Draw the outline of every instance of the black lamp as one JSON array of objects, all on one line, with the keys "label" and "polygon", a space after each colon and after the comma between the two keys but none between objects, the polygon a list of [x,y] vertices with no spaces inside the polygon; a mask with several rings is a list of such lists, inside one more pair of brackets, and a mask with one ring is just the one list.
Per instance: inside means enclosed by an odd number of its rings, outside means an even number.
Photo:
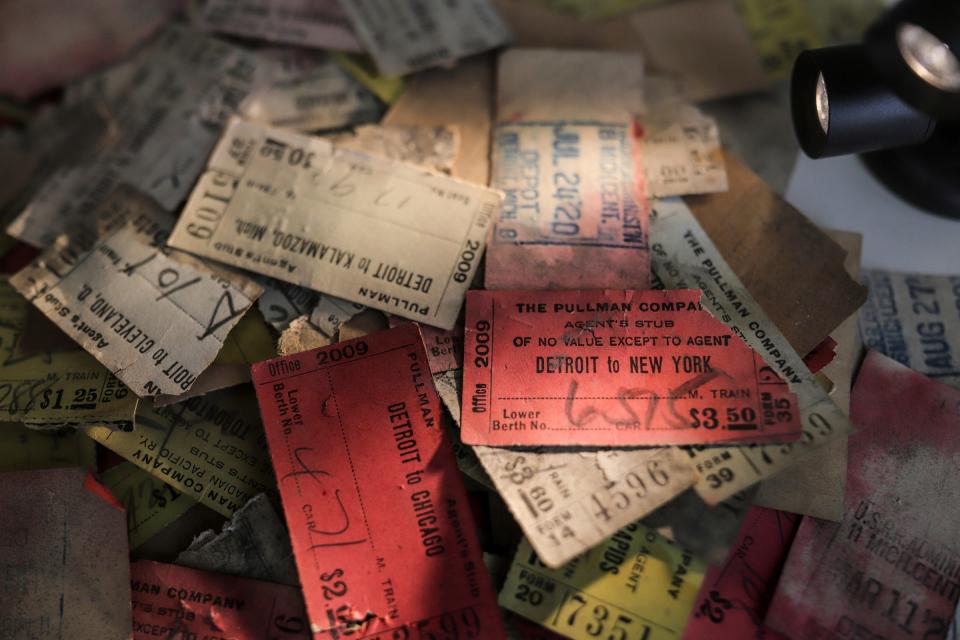
[{"label": "black lamp", "polygon": [[881,16],[868,30],[864,44],[838,46],[802,52],[795,63],[792,80],[792,108],[794,125],[801,148],[812,158],[858,153],[866,165],[884,185],[913,205],[940,215],[960,218],[960,3],[955,0],[904,0]]}]

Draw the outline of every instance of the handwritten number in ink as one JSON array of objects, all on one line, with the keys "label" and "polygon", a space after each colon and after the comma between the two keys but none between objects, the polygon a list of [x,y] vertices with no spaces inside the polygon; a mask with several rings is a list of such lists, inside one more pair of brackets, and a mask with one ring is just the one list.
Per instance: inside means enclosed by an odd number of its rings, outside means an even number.
[{"label": "handwritten number in ink", "polygon": [[132,276],[135,271],[141,267],[149,263],[156,258],[159,252],[154,252],[143,260],[137,263],[126,263],[124,267],[121,271],[121,273],[128,276]]},{"label": "handwritten number in ink", "polygon": [[[235,305],[231,291],[228,290],[223,292],[216,304],[204,332],[196,338],[201,341],[214,333],[223,326],[229,323],[246,312],[247,307],[237,309]],[[225,306],[226,310],[221,312],[221,306]],[[221,317],[221,313],[226,314]]]},{"label": "handwritten number in ink", "polygon": [[723,598],[718,591],[714,590],[710,592],[708,599],[704,600],[700,607],[698,617],[705,615],[714,623],[719,624],[723,622],[725,618],[725,610],[729,610],[732,606],[731,602],[727,599]]},{"label": "handwritten number in ink", "polygon": [[590,406],[583,409],[578,415],[574,415],[573,405],[576,400],[576,394],[579,383],[575,380],[571,380],[565,404],[565,410],[568,420],[573,426],[580,427],[585,426],[598,412],[594,407]]},{"label": "handwritten number in ink", "polygon": [[170,288],[156,298],[157,302],[177,292],[187,288],[201,281],[201,277],[197,277],[179,285],[180,273],[174,269],[170,268],[165,268],[159,272],[157,277],[158,283],[161,289],[165,289]]},{"label": "handwritten number in ink", "polygon": [[356,186],[347,182],[351,174],[347,174],[330,185],[329,190],[334,196],[341,197],[346,197],[352,194],[356,190]]}]

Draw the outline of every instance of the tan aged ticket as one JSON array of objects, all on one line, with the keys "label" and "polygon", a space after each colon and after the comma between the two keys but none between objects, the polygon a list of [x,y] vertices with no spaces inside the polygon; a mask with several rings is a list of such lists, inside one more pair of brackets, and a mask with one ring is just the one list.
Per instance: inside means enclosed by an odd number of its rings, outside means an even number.
[{"label": "tan aged ticket", "polygon": [[453,327],[484,249],[491,218],[500,206],[501,196],[493,190],[427,172],[410,165],[349,150],[337,149],[324,140],[234,120],[214,151],[170,239],[170,246],[445,329]]},{"label": "tan aged ticket", "polygon": [[24,334],[26,325],[30,322],[28,311],[31,305],[5,280],[0,278],[0,415],[5,422],[18,421],[37,427],[41,425],[57,426],[67,424],[96,422],[124,423],[133,419],[138,400],[122,383],[90,355],[75,346],[69,351],[35,352],[28,355],[17,354],[16,347]]},{"label": "tan aged ticket", "polygon": [[718,126],[715,120],[705,115],[691,105],[673,100],[656,104],[645,116],[638,132],[641,163],[646,185],[646,192],[651,197],[660,197],[721,192],[727,190],[728,184]]},{"label": "tan aged ticket", "polygon": [[495,486],[543,562],[555,568],[606,539],[620,528],[651,512],[693,484],[697,477],[680,451],[670,448],[654,448],[630,450],[572,451],[544,453],[542,449],[523,451],[477,446],[474,450]]},{"label": "tan aged ticket", "polygon": [[88,252],[76,252],[67,238],[61,237],[50,249],[9,281],[51,320],[141,397],[163,394],[180,394],[190,389],[199,374],[211,364],[223,346],[227,335],[259,295],[259,286],[247,291],[189,257],[182,261],[163,247],[166,231],[151,224],[144,227],[125,226],[98,240]]},{"label": "tan aged ticket", "polygon": [[701,477],[695,488],[708,504],[715,504],[797,462],[807,452],[831,440],[848,435],[853,429],[848,419],[819,384],[798,355],[745,288],[683,202],[671,199],[658,202],[653,208],[651,252],[653,269],[668,288],[701,288],[704,307],[741,337],[764,358],[772,371],[787,381],[797,398],[800,411],[803,434],[800,442],[777,445],[754,445],[730,448],[689,447],[686,451]]},{"label": "tan aged ticket", "polygon": [[[532,546],[547,565],[556,568],[614,534],[618,529],[652,512],[694,484],[697,478],[684,453],[674,448],[568,451],[533,448],[523,451],[483,446],[463,447],[474,452],[487,476],[476,474],[468,457],[460,461],[461,470],[487,485],[491,481],[504,500]],[[454,370],[434,375],[434,381],[441,399],[458,424],[461,416],[459,372]]]},{"label": "tan aged ticket", "polygon": [[148,407],[145,403],[140,407],[131,432],[98,426],[84,427],[84,432],[101,444],[174,488],[188,498],[199,502],[228,518],[256,494],[265,492],[278,502],[274,476],[254,397],[246,387],[236,387],[162,407]]}]

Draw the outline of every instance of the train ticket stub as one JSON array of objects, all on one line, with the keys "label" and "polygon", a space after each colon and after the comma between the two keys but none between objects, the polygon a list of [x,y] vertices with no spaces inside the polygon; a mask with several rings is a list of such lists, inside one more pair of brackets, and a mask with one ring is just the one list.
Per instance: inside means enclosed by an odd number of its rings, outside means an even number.
[{"label": "train ticket stub", "polygon": [[253,374],[314,637],[325,638],[355,637],[376,639],[445,637],[453,639],[504,637],[504,631],[489,576],[484,567],[472,517],[453,455],[443,432],[440,411],[418,329],[411,325],[254,365]]},{"label": "train ticket stub", "polygon": [[226,119],[235,113],[252,88],[256,61],[252,53],[193,29],[172,25],[164,28],[131,58],[85,80],[84,99],[105,103],[111,115],[109,145],[76,164],[57,171],[41,188],[8,228],[9,234],[40,249],[49,246],[58,236],[89,224],[91,214],[117,185],[127,183],[154,198],[165,210],[172,211],[179,207],[199,175]]},{"label": "train ticket stub", "polygon": [[552,567],[557,567],[609,537],[618,529],[650,513],[694,484],[697,476],[678,450],[671,448],[652,448],[627,450],[565,451],[545,452],[541,450],[518,451],[477,445],[474,450],[504,501],[543,562]]},{"label": "train ticket stub", "polygon": [[175,395],[159,395],[152,399],[154,406],[176,403],[196,396],[242,384],[250,381],[250,366],[255,362],[271,358],[277,355],[276,340],[258,309],[250,309],[243,315],[238,323],[228,334],[223,347],[209,367],[198,376],[197,380],[188,392]]},{"label": "train ticket stub", "polygon": [[[431,372],[435,375],[441,373],[462,368],[464,340],[464,327],[462,322],[458,322],[453,329],[447,330],[438,329],[427,325],[421,325],[420,329],[429,362]],[[392,328],[408,321],[391,315],[388,319]]]},{"label": "train ticket stub", "polygon": [[491,218],[500,205],[501,195],[492,190],[428,172],[403,163],[331,146],[327,141],[234,119],[216,147],[170,238],[170,246],[445,329],[453,326],[484,249]]},{"label": "train ticket stub", "polygon": [[235,387],[160,407],[150,407],[145,404],[140,407],[131,432],[99,426],[82,427],[88,435],[104,446],[183,493],[228,518],[256,494],[266,491],[276,502],[279,498],[254,397],[248,387]]},{"label": "train ticket stub", "polygon": [[510,40],[511,34],[489,0],[459,0],[443,2],[424,2],[406,3],[387,0],[354,0],[340,4],[382,74],[392,76],[403,75],[432,66],[451,66],[457,59],[501,46]]},{"label": "train ticket stub", "polygon": [[7,421],[17,421],[38,425],[42,424],[55,425],[96,422],[132,422],[137,404],[137,397],[102,365],[82,349],[52,353],[36,353],[27,356],[19,355],[15,349],[29,321],[30,303],[14,289],[6,279],[0,279],[0,416]]},{"label": "train ticket stub", "polygon": [[339,65],[324,51],[289,47],[265,49],[258,52],[257,82],[254,89],[243,106],[242,115],[250,120],[301,131],[314,131],[337,128],[378,119],[382,109],[372,93]]},{"label": "train ticket stub", "polygon": [[642,133],[638,142],[647,192],[652,197],[662,197],[721,192],[727,190],[728,184],[718,126],[715,120],[705,115],[692,105],[671,100],[655,106],[643,118]]},{"label": "train ticket stub", "polygon": [[505,199],[497,219],[486,261],[485,282],[488,289],[532,289],[647,288],[649,279],[648,208],[634,159],[635,147],[630,124],[570,121],[500,123],[494,136],[492,185],[505,192]]},{"label": "train ticket stub", "polygon": [[602,544],[573,559],[561,567],[552,570],[541,561],[525,539],[521,542],[499,597],[502,606],[565,636],[577,640],[590,640],[594,638],[614,638],[620,640],[663,640],[680,638],[701,583],[705,567],[693,554],[638,523],[632,523],[619,530]]},{"label": "train ticket stub", "polygon": [[892,640],[945,637],[960,593],[960,511],[944,507],[944,498],[960,493],[960,479],[955,472],[958,456],[957,434],[960,427],[960,391],[936,382],[872,350],[861,367],[851,398],[851,417],[860,429],[849,438],[847,487],[843,519],[838,523],[804,517],[797,533],[766,618],[766,624],[795,640],[820,640],[840,638],[882,638]]},{"label": "train ticket stub", "polygon": [[139,396],[185,393],[218,355],[228,334],[255,300],[257,296],[200,263],[178,260],[162,246],[167,234],[125,226],[98,240],[88,252],[74,252],[68,238],[62,237],[33,263],[12,277],[9,282],[59,327],[97,359]]},{"label": "train ticket stub", "polygon": [[694,611],[683,634],[683,640],[713,640],[717,638],[737,638],[747,640],[779,640],[781,636],[764,625],[763,620],[791,544],[800,523],[801,516],[762,507],[750,507],[734,545],[722,565],[707,568]]},{"label": "train ticket stub", "polygon": [[307,47],[352,51],[362,51],[363,47],[355,36],[346,16],[336,0],[210,0],[204,3],[198,22],[206,29],[252,38]]},{"label": "train ticket stub", "polygon": [[464,384],[464,409],[460,418],[464,443],[498,446],[517,445],[554,445],[632,446],[682,444],[761,443],[792,441],[801,436],[797,402],[785,383],[734,333],[702,308],[700,289],[663,291],[470,291],[467,296]]},{"label": "train ticket stub", "polygon": [[860,334],[865,347],[874,349],[911,368],[948,385],[960,388],[960,343],[956,338],[960,333],[960,276],[936,276],[870,270],[863,272],[863,278],[869,289],[869,298],[858,314]]},{"label": "train ticket stub", "polygon": [[[101,481],[120,502],[124,507],[127,517],[127,526],[130,550],[134,550],[158,533],[197,503],[177,489],[129,462],[124,462],[102,473]],[[78,434],[93,445],[95,441],[82,435]]]},{"label": "train ticket stub", "polygon": [[[531,449],[523,451],[483,446],[471,447],[485,473],[482,477],[476,475],[468,455],[459,460],[462,470],[484,484],[493,484],[527,537],[545,563],[557,567],[609,537],[619,528],[645,516],[689,489],[697,478],[684,453],[675,448],[654,448],[623,450],[564,451]],[[451,415],[458,421],[461,415],[461,386],[457,370],[434,375],[435,385]]]},{"label": "train ticket stub", "polygon": [[799,442],[779,445],[752,445],[728,448],[689,447],[686,452],[701,477],[695,489],[708,504],[715,504],[801,460],[804,454],[831,440],[848,435],[853,429],[849,420],[807,369],[802,359],[740,281],[684,202],[678,199],[665,199],[656,203],[651,219],[652,251],[652,268],[668,288],[699,288],[703,293],[704,307],[763,357],[771,372],[786,380],[797,398],[803,432]]},{"label": "train ticket stub", "polygon": [[257,580],[214,573],[172,564],[141,560],[130,564],[130,582],[132,598],[133,640],[150,640],[157,637],[203,640],[219,640],[248,638],[293,639],[308,640],[312,635],[307,624],[302,595],[298,588]]}]

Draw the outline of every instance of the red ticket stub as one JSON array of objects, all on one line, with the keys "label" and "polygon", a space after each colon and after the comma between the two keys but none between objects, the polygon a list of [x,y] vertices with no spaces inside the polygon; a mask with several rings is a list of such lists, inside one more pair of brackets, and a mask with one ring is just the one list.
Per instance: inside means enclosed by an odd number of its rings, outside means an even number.
[{"label": "red ticket stub", "polygon": [[418,327],[406,326],[254,365],[253,376],[313,632],[316,638],[374,638],[381,640],[416,638],[480,639],[505,637],[492,583],[483,564],[473,519],[451,447],[445,438],[438,401]]},{"label": "red ticket stub", "polygon": [[[463,320],[462,314],[454,328],[446,330],[418,323],[431,371],[434,374],[461,368],[462,364],[464,335]],[[391,314],[388,319],[391,327],[394,327],[414,322]]]},{"label": "red ticket stub", "polygon": [[462,423],[462,440],[469,444],[500,446],[519,445],[583,445],[612,446],[783,442],[799,439],[801,428],[796,398],[779,376],[735,334],[701,307],[699,290],[650,291],[597,290],[587,291],[470,291],[467,296]]},{"label": "red ticket stub", "polygon": [[746,516],[736,539],[723,565],[708,567],[692,614],[683,633],[683,640],[714,640],[718,638],[736,638],[746,640],[782,640],[783,636],[765,627],[763,623],[767,608],[776,588],[777,581],[800,522],[801,516],[753,505]]},{"label": "red ticket stub", "polygon": [[929,640],[946,638],[960,597],[960,511],[955,506],[960,490],[960,437],[960,390],[943,385],[873,350],[863,360],[851,395],[850,418],[859,429],[849,437],[844,515],[840,523],[804,517],[792,544],[765,619],[767,625],[793,640]]},{"label": "red ticket stub", "polygon": [[176,565],[143,560],[131,563],[130,570],[134,640],[144,640],[156,638],[192,638],[196,640],[215,640],[265,638],[276,640],[308,639],[312,637],[300,589],[289,586],[209,572]]}]

